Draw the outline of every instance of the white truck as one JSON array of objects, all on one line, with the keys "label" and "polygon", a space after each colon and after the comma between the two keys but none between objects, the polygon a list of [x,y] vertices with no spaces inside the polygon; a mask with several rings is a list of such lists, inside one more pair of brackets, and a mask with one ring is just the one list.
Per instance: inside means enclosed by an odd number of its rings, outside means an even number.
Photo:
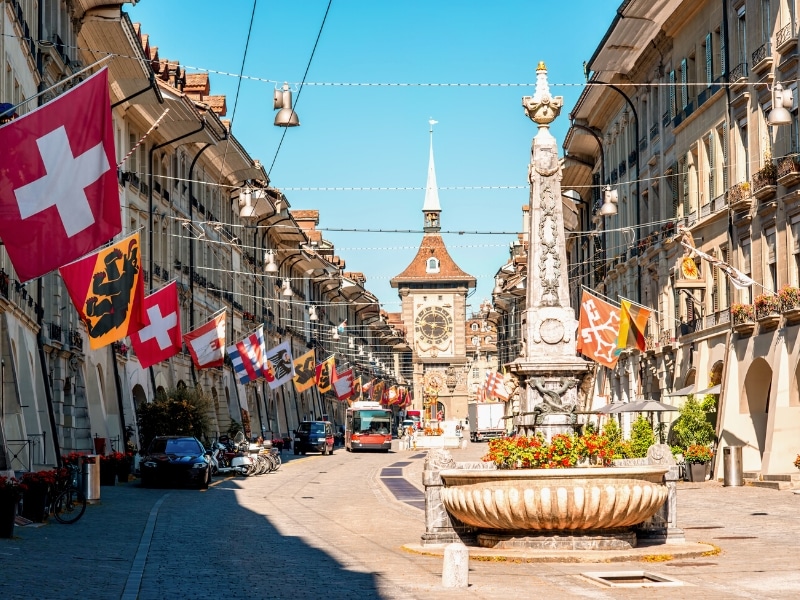
[{"label": "white truck", "polygon": [[500,437],[504,435],[506,427],[505,412],[505,402],[468,402],[468,419],[470,438],[473,442]]}]

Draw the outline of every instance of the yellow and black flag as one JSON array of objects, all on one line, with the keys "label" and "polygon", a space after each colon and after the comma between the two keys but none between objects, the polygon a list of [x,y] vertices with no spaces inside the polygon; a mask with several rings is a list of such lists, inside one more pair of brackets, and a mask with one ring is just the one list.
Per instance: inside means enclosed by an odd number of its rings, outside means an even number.
[{"label": "yellow and black flag", "polygon": [[119,242],[62,267],[59,271],[80,317],[87,327],[91,349],[98,349],[140,330],[143,326],[144,280],[140,263],[140,237],[138,231]]},{"label": "yellow and black flag", "polygon": [[296,391],[300,393],[312,387],[315,383],[315,354],[313,348],[307,352],[294,360],[295,374],[293,379]]}]

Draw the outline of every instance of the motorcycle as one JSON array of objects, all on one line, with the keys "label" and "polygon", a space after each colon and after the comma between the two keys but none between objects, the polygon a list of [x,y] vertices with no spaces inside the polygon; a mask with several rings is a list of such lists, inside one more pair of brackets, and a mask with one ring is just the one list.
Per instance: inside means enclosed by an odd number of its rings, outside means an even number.
[{"label": "motorcycle", "polygon": [[[228,438],[222,438],[212,445],[211,454],[210,458],[211,462],[212,473],[217,474],[222,474],[233,473],[244,476],[252,475],[254,470],[253,460],[250,455],[248,445],[241,433],[239,433],[232,443]],[[241,434],[241,440],[238,438]]]}]

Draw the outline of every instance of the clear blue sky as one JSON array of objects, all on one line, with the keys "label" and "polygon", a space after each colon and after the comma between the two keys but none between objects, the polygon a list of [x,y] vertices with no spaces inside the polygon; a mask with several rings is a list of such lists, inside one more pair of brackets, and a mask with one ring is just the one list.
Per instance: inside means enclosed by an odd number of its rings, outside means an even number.
[{"label": "clear blue sky", "polygon": [[[484,232],[479,235],[443,234],[448,249],[459,266],[478,279],[477,290],[468,301],[475,312],[483,299],[491,296],[494,272],[508,260],[508,246],[522,226],[521,208],[528,201],[527,168],[535,126],[524,114],[520,98],[533,94],[537,62],[546,62],[552,94],[565,96],[564,108],[551,130],[561,145],[568,127],[568,116],[584,83],[583,62],[590,58],[612,21],[620,0],[576,0],[551,3],[531,0],[466,1],[444,0],[333,0],[302,89],[298,94],[329,0],[258,1],[243,72],[248,79],[239,79],[253,6],[253,0],[210,1],[206,0],[144,0],[126,9],[159,50],[160,57],[178,61],[190,74],[200,68],[223,73],[211,73],[211,94],[225,94],[235,137],[270,171],[271,185],[284,191],[293,209],[318,209],[324,237],[334,243],[348,270],[365,272],[368,287],[391,313],[399,310],[400,301],[388,281],[405,269],[415,254],[423,234],[338,232],[331,229],[386,230],[421,230],[429,146],[428,119],[435,118],[434,149],[444,231]],[[285,130],[273,126],[272,90],[285,81],[291,85],[301,126]],[[415,188],[409,190],[309,191],[298,188]],[[494,84],[486,86],[355,85],[359,84]]]}]

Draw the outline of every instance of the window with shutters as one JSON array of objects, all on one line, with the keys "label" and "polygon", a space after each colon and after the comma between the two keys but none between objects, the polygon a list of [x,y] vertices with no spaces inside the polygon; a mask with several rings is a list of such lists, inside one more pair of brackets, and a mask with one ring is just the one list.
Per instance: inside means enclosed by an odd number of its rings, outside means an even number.
[{"label": "window with shutters", "polygon": [[706,167],[703,171],[704,187],[705,197],[701,202],[701,206],[705,206],[715,198],[716,194],[714,177],[714,163],[715,165],[714,154],[715,150],[714,146],[713,133],[709,133],[703,141],[704,156]]},{"label": "window with shutters", "polygon": [[689,99],[688,82],[689,84],[688,63],[685,57],[681,62],[681,66],[680,70],[681,76],[681,86],[680,90],[681,110],[685,109],[688,105]]},{"label": "window with shutters", "polygon": [[677,207],[676,208],[676,216],[681,216],[685,217],[690,213],[689,200],[689,176],[687,159],[684,155],[679,161],[678,167],[680,175],[679,202],[678,202],[682,207],[682,212],[678,214]]},{"label": "window with shutters", "polygon": [[790,248],[792,259],[790,265],[790,272],[789,274],[790,284],[796,287],[800,287],[800,215],[794,215],[791,219],[791,225]]},{"label": "window with shutters", "polygon": [[671,70],[669,73],[669,83],[668,87],[669,91],[669,113],[670,119],[674,118],[677,114],[677,107],[676,100],[677,96],[676,83],[675,71]]},{"label": "window with shutters", "polygon": [[[740,239],[740,252],[741,256],[740,269],[747,277],[752,277],[751,258],[751,240],[749,236]],[[752,303],[752,291],[750,287],[747,287],[741,290],[742,303]]]},{"label": "window with shutters", "polygon": [[713,49],[712,34],[708,33],[705,40],[704,47],[706,84],[710,86],[714,79],[713,66]]},{"label": "window with shutters", "polygon": [[671,188],[672,206],[670,217],[673,218],[677,217],[680,198],[679,191],[680,165],[674,165],[670,170],[673,177],[665,177],[665,180],[669,182]]},{"label": "window with shutters", "polygon": [[748,181],[750,177],[749,155],[748,146],[748,136],[747,123],[746,119],[742,119],[739,123],[737,130],[738,132],[736,148],[736,163],[735,168],[737,169],[736,178],[737,183],[740,182]]},{"label": "window with shutters", "polygon": [[715,154],[717,158],[715,161],[715,167],[716,175],[715,179],[717,183],[716,190],[716,195],[721,195],[729,188],[728,175],[728,147],[727,124],[724,122],[718,126],[717,130],[715,149]]},{"label": "window with shutters", "polygon": [[771,18],[771,4],[773,0],[761,0],[761,29],[760,33],[761,37],[761,44],[769,43],[772,29]]},{"label": "window with shutters", "polygon": [[777,250],[776,245],[777,241],[776,228],[773,226],[766,229],[764,233],[764,237],[766,248],[766,269],[767,277],[765,283],[768,287],[768,291],[776,292],[778,288],[777,283]]},{"label": "window with shutters", "polygon": [[724,30],[722,25],[720,28],[716,30],[716,36],[718,40],[719,54],[719,61],[720,75],[727,75],[726,51],[725,38],[722,34]]},{"label": "window with shutters", "polygon": [[746,21],[745,8],[743,5],[737,12],[736,32],[738,64],[747,64],[748,61]]},{"label": "window with shutters", "polygon": [[[714,272],[717,277],[716,282],[718,290],[718,306],[714,309],[719,311],[728,310],[730,303],[730,286],[728,277],[720,273],[719,269],[714,268]],[[720,247],[719,254],[720,258],[727,264],[730,264],[730,253],[729,248],[726,244]]]}]

